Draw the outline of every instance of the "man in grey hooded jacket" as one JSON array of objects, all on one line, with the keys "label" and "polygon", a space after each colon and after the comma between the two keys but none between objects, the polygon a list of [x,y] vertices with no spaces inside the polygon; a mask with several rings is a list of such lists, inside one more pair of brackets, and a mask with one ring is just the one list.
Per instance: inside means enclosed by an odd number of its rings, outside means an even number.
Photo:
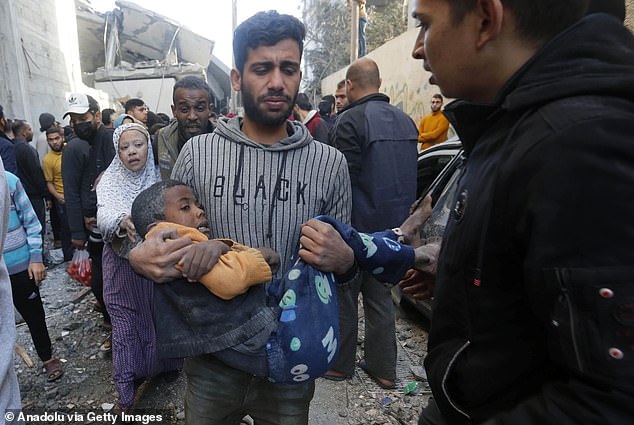
[{"label": "man in grey hooded jacket", "polygon": [[[212,237],[228,237],[251,246],[267,246],[281,254],[279,275],[286,272],[294,262],[293,254],[301,241],[300,257],[323,272],[333,272],[341,283],[354,277],[352,252],[330,225],[310,218],[319,215],[330,215],[347,223],[350,218],[351,200],[350,181],[345,157],[335,149],[314,141],[304,126],[288,121],[301,80],[300,62],[305,32],[303,24],[295,18],[275,12],[260,12],[239,25],[234,36],[234,54],[237,68],[231,71],[232,87],[242,92],[245,116],[219,121],[215,133],[196,136],[184,144],[171,176],[191,186],[206,211],[210,224]],[[234,358],[210,354],[186,359],[185,368],[189,383],[186,398],[186,415],[188,424],[217,424],[238,423],[244,414],[252,416],[256,423],[307,424],[309,404],[314,392],[314,381],[290,386],[276,384],[231,367]],[[225,248],[212,241],[189,246],[190,240],[164,240],[175,235],[159,234],[131,252],[130,261],[137,271],[156,281],[165,281],[184,276],[194,282],[211,268]],[[255,286],[239,298],[243,304],[240,314],[246,309],[261,317],[254,326],[235,326],[236,357],[240,356],[240,345],[256,345],[264,343],[256,340],[262,328],[276,329],[275,309],[268,303],[264,287]],[[177,261],[184,265],[182,274],[172,267]]]}]

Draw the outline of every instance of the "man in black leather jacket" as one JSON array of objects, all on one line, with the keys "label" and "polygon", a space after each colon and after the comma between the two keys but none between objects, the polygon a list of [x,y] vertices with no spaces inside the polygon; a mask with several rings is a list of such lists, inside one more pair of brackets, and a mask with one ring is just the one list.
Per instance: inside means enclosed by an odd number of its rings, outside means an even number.
[{"label": "man in black leather jacket", "polygon": [[422,61],[445,96],[459,98],[444,110],[464,144],[467,162],[456,191],[456,202],[448,222],[439,261],[435,289],[435,307],[425,365],[434,397],[422,414],[419,424],[634,424],[634,221],[631,217],[634,205],[634,38],[619,19],[604,13],[586,15],[588,1],[506,0],[417,0],[414,14],[422,26],[412,55]]}]

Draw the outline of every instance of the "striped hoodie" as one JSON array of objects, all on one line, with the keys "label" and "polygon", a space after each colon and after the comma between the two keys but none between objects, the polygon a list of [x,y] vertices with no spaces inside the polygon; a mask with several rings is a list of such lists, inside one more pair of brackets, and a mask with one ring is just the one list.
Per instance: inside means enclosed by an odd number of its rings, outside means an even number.
[{"label": "striped hoodie", "polygon": [[42,262],[42,250],[41,225],[36,215],[24,189],[18,177],[10,172],[5,171],[9,189],[11,204],[8,229],[4,245],[3,253],[3,257],[10,275],[14,274],[27,270],[30,263]]},{"label": "striped hoodie", "polygon": [[191,186],[205,209],[213,238],[230,238],[245,245],[255,247],[269,246],[281,255],[280,275],[290,268],[299,245],[300,230],[301,224],[318,215],[329,215],[349,225],[351,209],[351,187],[347,164],[344,156],[337,149],[313,140],[306,126],[294,121],[287,121],[290,136],[271,146],[263,145],[247,138],[240,129],[241,121],[237,116],[226,121],[220,119],[214,132],[193,137],[184,146],[174,167],[172,178],[182,181]]},{"label": "striped hoodie", "polygon": [[[205,209],[213,238],[228,238],[252,247],[269,247],[280,253],[281,265],[277,278],[288,271],[296,259],[302,223],[318,215],[330,215],[346,223],[350,222],[351,202],[351,188],[347,164],[343,154],[334,148],[313,140],[305,126],[297,122],[287,122],[289,136],[272,146],[262,145],[247,138],[240,129],[241,121],[237,116],[227,121],[219,120],[215,132],[192,137],[183,147],[173,169],[172,177],[191,186]],[[180,341],[177,345],[169,348],[189,356],[213,352],[217,358],[234,367],[241,365],[240,354],[263,346],[277,326],[277,302],[271,304],[263,285],[253,286],[244,294],[227,301],[215,302],[203,286],[177,282],[155,286],[155,317],[159,341],[163,332],[169,332],[171,340]]]}]

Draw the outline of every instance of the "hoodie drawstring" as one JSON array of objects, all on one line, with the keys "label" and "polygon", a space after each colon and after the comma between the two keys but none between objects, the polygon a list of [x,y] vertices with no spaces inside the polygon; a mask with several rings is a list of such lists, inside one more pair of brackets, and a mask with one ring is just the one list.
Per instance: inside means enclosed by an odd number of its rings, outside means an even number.
[{"label": "hoodie drawstring", "polygon": [[[238,200],[238,198],[244,198],[244,188],[240,188],[244,159],[244,155],[245,145],[241,143],[240,147],[240,151],[238,164],[238,168],[235,175],[233,187],[233,195],[234,205],[239,205],[243,206],[247,203]],[[240,195],[238,195],[238,191],[240,191]]]},{"label": "hoodie drawstring", "polygon": [[283,173],[285,169],[286,160],[287,160],[288,151],[284,151],[282,156],[282,160],[279,168],[274,189],[270,203],[269,211],[268,224],[268,228],[266,236],[268,240],[272,238],[272,225],[274,210],[276,205],[277,199],[281,190],[281,181]]}]

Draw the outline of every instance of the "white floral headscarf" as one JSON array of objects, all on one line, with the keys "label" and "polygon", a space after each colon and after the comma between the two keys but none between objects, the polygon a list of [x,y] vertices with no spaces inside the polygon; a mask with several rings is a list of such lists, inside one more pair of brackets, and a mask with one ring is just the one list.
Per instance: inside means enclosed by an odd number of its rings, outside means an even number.
[{"label": "white floral headscarf", "polygon": [[[155,167],[151,140],[148,132],[143,126],[136,123],[127,123],[116,128],[113,135],[113,141],[116,154],[108,168],[104,172],[97,186],[97,224],[106,242],[111,242],[117,232],[120,223],[130,212],[133,201],[140,192],[160,180],[158,171]],[[145,135],[148,145],[148,154],[145,166],[140,171],[131,171],[125,167],[119,156],[119,142],[122,134],[128,131],[138,131]]]}]

